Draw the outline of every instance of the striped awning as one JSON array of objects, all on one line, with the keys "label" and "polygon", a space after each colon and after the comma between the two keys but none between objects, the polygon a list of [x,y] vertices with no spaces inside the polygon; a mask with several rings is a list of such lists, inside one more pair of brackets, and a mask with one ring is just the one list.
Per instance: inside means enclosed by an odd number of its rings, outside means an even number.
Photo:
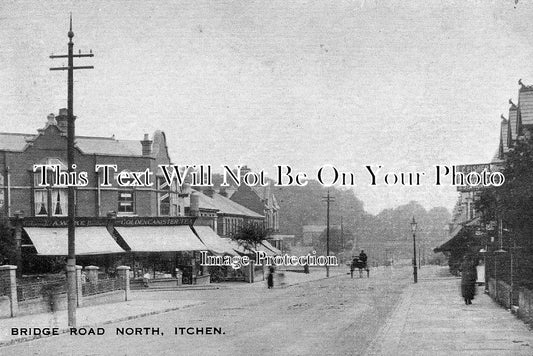
[{"label": "striped awning", "polygon": [[194,226],[193,228],[208,250],[216,254],[222,254],[237,255],[237,254],[231,243],[217,235],[213,229],[209,226]]},{"label": "striped awning", "polygon": [[[75,251],[76,255],[91,255],[120,253],[125,252],[116,242],[106,228],[102,226],[96,226],[94,227],[76,227],[75,232]],[[28,235],[39,255],[56,256],[68,256],[68,228],[27,227],[24,230]]]},{"label": "striped awning", "polygon": [[194,233],[188,225],[178,225],[176,226],[146,226],[124,227],[115,227],[115,230],[129,247],[131,252],[167,252],[192,251],[209,250]]}]

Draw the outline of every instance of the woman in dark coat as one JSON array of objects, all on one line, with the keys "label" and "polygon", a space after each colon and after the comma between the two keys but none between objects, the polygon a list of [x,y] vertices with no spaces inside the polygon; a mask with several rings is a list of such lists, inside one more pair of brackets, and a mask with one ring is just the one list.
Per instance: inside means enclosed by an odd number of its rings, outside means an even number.
[{"label": "woman in dark coat", "polygon": [[267,277],[267,283],[268,289],[269,289],[273,288],[274,282],[274,268],[272,267],[269,268],[269,273]]},{"label": "woman in dark coat", "polygon": [[461,266],[461,289],[462,297],[464,298],[465,304],[472,304],[472,300],[473,300],[476,293],[477,269],[477,265],[472,257],[466,256]]}]

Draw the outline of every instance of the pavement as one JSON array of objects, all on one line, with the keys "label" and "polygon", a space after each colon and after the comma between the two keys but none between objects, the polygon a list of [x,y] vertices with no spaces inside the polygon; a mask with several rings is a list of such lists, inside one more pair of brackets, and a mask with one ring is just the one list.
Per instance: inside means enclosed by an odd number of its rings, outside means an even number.
[{"label": "pavement", "polygon": [[[424,267],[419,270],[419,280],[417,284],[407,284],[391,314],[376,327],[377,332],[369,337],[373,340],[367,348],[359,349],[365,355],[533,355],[533,334],[529,328],[513,314],[499,306],[483,293],[483,287],[478,287],[478,294],[471,305],[465,305],[459,292],[460,279],[449,275],[446,267]],[[132,301],[79,308],[77,312],[78,327],[93,327],[200,305],[215,297],[208,295],[217,291],[202,290],[195,294],[177,291],[132,291]],[[61,332],[67,332],[67,311],[61,311],[54,314],[38,314],[0,320],[0,346],[32,339],[39,336],[23,336],[11,335],[11,328],[16,327],[58,327]],[[285,271],[282,279],[276,279],[275,289],[325,279],[325,269],[312,269],[310,274]],[[397,270],[381,267],[371,270],[371,279],[362,279],[361,289],[367,283],[373,281],[372,276],[388,275],[392,278],[404,278],[410,267],[404,266]],[[265,282],[261,281],[253,284],[243,283],[226,283],[216,284],[221,288],[233,290],[238,293],[241,288],[259,291],[266,288]],[[330,279],[339,278],[340,285],[346,285],[347,275],[347,268],[339,267],[330,269]],[[336,286],[330,290],[319,289],[336,295],[340,293]],[[380,291],[383,297],[388,298],[385,291]],[[355,338],[350,344],[359,342]],[[220,313],[215,308],[212,313]],[[201,300],[205,292],[206,298]],[[179,295],[184,295],[181,301]]]},{"label": "pavement", "polygon": [[[197,306],[205,303],[205,301],[193,300],[180,300],[175,298],[161,297],[163,290],[151,289],[131,290],[130,301],[105,304],[78,308],[76,313],[77,325],[78,329],[83,328],[92,328],[103,325],[167,312]],[[44,337],[48,337],[51,335],[12,335],[12,328],[36,328],[40,329],[49,328],[57,328],[57,333],[61,334],[69,332],[67,310],[62,310],[55,313],[43,313],[0,319],[0,347],[18,342],[22,342]],[[326,278],[325,268],[312,268],[309,274],[285,271],[278,271],[278,278],[276,278],[275,288],[284,288],[293,285]],[[225,288],[237,289],[241,288],[254,289],[264,289],[266,281],[260,281],[252,284],[240,282],[227,282],[208,285],[203,288],[195,288],[179,287],[171,290],[175,291],[202,290],[203,293],[210,293],[210,290]],[[346,269],[341,267],[335,268],[331,267],[330,272],[330,277],[340,276],[346,274]],[[280,279],[280,272],[283,275]]]},{"label": "pavement", "polygon": [[478,286],[478,294],[471,305],[465,305],[460,294],[460,279],[449,274],[446,267],[422,267],[419,272],[418,284],[412,284],[404,290],[400,301],[392,315],[381,329],[365,354],[370,355],[533,355],[533,332],[513,314],[498,305],[484,292],[484,286]]}]

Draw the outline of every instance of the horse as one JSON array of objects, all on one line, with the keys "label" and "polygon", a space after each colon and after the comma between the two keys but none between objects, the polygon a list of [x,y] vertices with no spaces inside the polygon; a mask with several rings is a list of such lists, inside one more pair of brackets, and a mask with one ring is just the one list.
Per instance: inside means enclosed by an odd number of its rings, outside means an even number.
[{"label": "horse", "polygon": [[353,279],[353,271],[357,268],[359,271],[359,275],[361,279],[363,276],[363,269],[366,270],[367,274],[367,278],[369,278],[369,270],[367,266],[367,263],[361,260],[357,257],[353,259],[351,266],[351,275]]}]

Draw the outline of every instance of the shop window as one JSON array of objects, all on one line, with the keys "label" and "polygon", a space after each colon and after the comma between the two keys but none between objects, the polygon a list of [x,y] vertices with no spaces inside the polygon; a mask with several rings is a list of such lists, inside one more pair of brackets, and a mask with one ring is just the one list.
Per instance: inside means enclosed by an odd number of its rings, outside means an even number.
[{"label": "shop window", "polygon": [[133,214],[135,213],[135,209],[134,192],[132,191],[119,191],[118,196],[118,213],[121,214]]}]

